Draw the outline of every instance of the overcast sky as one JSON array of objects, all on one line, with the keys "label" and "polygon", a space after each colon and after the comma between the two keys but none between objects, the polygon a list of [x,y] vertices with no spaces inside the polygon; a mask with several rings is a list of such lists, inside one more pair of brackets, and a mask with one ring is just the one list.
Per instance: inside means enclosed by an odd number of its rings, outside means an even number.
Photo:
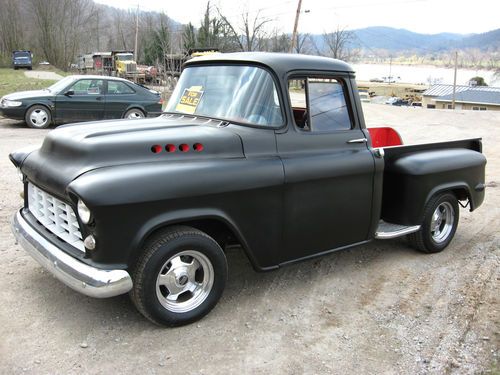
[{"label": "overcast sky", "polygon": [[[333,0],[302,0],[302,11],[299,23],[299,32],[320,33],[332,31],[337,25],[351,29],[373,26],[387,26],[406,29],[420,33],[433,34],[443,32],[464,33],[480,33],[500,28],[500,0]],[[219,7],[229,20],[235,23],[240,19],[243,12],[248,11],[252,19],[260,10],[260,15],[272,20],[269,26],[283,32],[292,32],[298,0],[255,0],[251,1],[223,0],[212,0],[211,4]],[[139,1],[140,10],[164,11],[170,18],[184,24],[191,22],[198,27],[206,7],[207,0],[95,0],[97,2],[122,8],[136,8]]]}]

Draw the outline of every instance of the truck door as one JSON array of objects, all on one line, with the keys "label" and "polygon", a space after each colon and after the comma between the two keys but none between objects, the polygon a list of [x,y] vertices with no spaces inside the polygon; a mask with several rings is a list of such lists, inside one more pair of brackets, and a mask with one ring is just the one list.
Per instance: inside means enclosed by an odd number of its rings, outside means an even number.
[{"label": "truck door", "polygon": [[57,121],[64,122],[73,122],[99,120],[103,119],[105,105],[105,101],[104,90],[105,92],[104,80],[94,78],[92,79],[82,79],[77,81],[72,85],[58,94],[56,98],[56,115]]},{"label": "truck door", "polygon": [[294,118],[287,131],[277,135],[278,150],[283,162],[285,174],[284,199],[285,218],[284,223],[284,241],[285,259],[299,259],[330,250],[361,242],[367,239],[371,223],[371,216],[374,170],[374,159],[353,110],[351,91],[348,79],[314,75],[294,78],[289,81],[289,92]]}]

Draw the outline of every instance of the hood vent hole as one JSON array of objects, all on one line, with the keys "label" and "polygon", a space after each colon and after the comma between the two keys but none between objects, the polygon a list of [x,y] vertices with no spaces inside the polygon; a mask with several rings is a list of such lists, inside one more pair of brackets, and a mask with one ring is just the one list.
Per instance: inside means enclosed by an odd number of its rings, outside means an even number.
[{"label": "hood vent hole", "polygon": [[176,150],[176,146],[172,144],[167,144],[165,147],[166,152],[171,153],[175,152]]},{"label": "hood vent hole", "polygon": [[162,151],[162,147],[159,145],[154,145],[151,147],[151,151],[156,154],[160,153]]}]

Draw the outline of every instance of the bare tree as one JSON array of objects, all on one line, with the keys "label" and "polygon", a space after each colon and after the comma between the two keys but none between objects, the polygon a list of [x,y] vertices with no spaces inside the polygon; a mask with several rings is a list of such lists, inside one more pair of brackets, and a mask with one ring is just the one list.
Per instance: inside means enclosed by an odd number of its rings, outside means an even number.
[{"label": "bare tree", "polygon": [[297,38],[294,49],[296,53],[306,54],[310,54],[312,52],[313,48],[313,44],[311,40],[311,35],[309,34],[305,34],[297,33]]},{"label": "bare tree", "polygon": [[260,17],[260,10],[252,19],[247,11],[241,15],[241,23],[235,27],[221,12],[219,8],[218,10],[219,15],[229,31],[228,35],[235,43],[241,51],[251,51],[263,49],[266,34],[264,26],[269,23],[271,19]]},{"label": "bare tree", "polygon": [[267,38],[264,50],[272,52],[287,52],[290,50],[291,38],[289,34],[284,33],[277,31],[279,30],[274,30],[271,35],[271,36]]},{"label": "bare tree", "polygon": [[24,31],[20,21],[21,19],[19,1],[17,0],[0,0],[0,52],[4,54],[10,54],[13,50],[20,49],[26,49],[27,47],[24,43]]},{"label": "bare tree", "polygon": [[46,59],[54,65],[62,69],[67,70],[71,61],[79,50],[90,28],[90,21],[95,16],[93,2],[89,0],[30,0],[30,4],[37,29],[37,40],[40,48]]},{"label": "bare tree", "polygon": [[325,46],[326,51],[326,55],[338,59],[344,60],[348,60],[351,56],[351,50],[350,46],[354,40],[355,36],[353,32],[337,26],[336,30],[332,32],[323,34],[323,39]]}]

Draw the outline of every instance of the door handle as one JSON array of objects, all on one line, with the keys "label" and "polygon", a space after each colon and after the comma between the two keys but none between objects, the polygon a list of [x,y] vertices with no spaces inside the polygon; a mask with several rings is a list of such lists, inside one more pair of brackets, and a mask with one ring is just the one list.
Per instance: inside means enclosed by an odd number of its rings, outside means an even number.
[{"label": "door handle", "polygon": [[367,138],[358,138],[360,139],[356,139],[348,140],[347,142],[348,144],[359,143],[367,143]]},{"label": "door handle", "polygon": [[102,99],[102,97],[96,97],[97,102],[98,101],[101,101]]}]

